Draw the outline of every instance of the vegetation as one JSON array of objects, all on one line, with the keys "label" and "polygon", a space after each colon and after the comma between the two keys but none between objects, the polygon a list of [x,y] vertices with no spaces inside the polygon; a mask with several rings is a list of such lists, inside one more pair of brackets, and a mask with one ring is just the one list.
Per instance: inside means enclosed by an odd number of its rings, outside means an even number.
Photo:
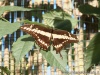
[{"label": "vegetation", "polygon": [[[86,51],[84,52],[85,56],[86,57],[84,57],[86,61],[85,62],[86,66],[85,64],[85,68],[87,71],[91,69],[91,68],[94,64],[97,65],[100,63],[100,57],[99,59],[100,53],[100,49],[99,51],[100,45],[100,41],[99,43],[100,37],[99,39],[100,35],[100,32],[96,33],[95,35],[90,41],[89,45],[87,47]],[[98,26],[100,30],[100,12],[99,14],[100,9],[100,5],[97,7],[92,7],[94,6],[87,4],[83,4],[85,5],[80,5],[79,8],[80,12],[84,13],[82,14],[94,15],[98,18],[99,22]],[[98,4],[100,4],[100,0],[98,0]]]},{"label": "vegetation", "polygon": [[[75,26],[77,22],[77,20],[72,18],[71,17],[71,16],[67,14],[67,13],[62,10],[49,10],[49,11],[42,15],[43,20],[44,22],[44,25],[49,25],[51,27],[57,28],[59,29],[66,30],[70,32]],[[20,22],[11,23],[7,20],[4,18],[3,18],[2,14],[6,11],[11,11],[9,12],[18,11],[29,11],[33,12],[32,10],[34,9],[24,8],[15,6],[11,7],[13,6],[2,6],[4,7],[0,7],[0,38],[2,38],[4,36],[8,34],[12,34],[14,32],[19,29],[20,26]],[[38,49],[39,49],[39,45],[38,47],[35,43],[34,37],[33,39],[30,35],[25,35],[20,37],[19,37],[16,42],[13,43],[12,47],[13,55],[15,58],[16,59],[16,63],[19,63],[21,60],[33,47],[34,46]],[[86,51],[84,52],[86,56],[85,59],[86,60],[85,65],[86,63],[85,67],[87,71],[93,64],[94,64],[98,65],[100,61],[99,56],[100,56],[100,52],[99,50],[100,46],[100,42],[97,40],[100,40],[99,35],[100,37],[100,33],[97,33],[90,42],[90,44],[88,46]],[[42,54],[47,61],[51,66],[54,66],[60,69],[65,72],[66,72],[66,67],[65,67],[68,61],[67,62],[66,56],[67,58],[67,53],[65,51],[67,50],[62,50],[61,53],[63,57],[64,60],[62,60],[58,54],[57,55],[55,51],[53,51],[53,47],[51,46],[50,45],[50,50],[46,52],[47,51],[41,50],[41,52]],[[80,12],[87,14],[89,14],[96,15],[98,18],[99,20],[100,14],[99,16],[100,7],[97,8],[87,4],[83,4],[85,5],[80,5],[79,8]],[[34,25],[34,22],[29,21],[25,20],[26,21],[21,21],[22,24],[24,22],[29,23],[33,23]],[[37,23],[35,21],[35,24],[39,24]],[[100,0],[99,0],[99,4],[100,4]],[[39,23],[42,25],[43,23]],[[3,70],[5,69],[0,68]],[[50,61],[52,60],[53,62]],[[54,17],[51,17],[52,16]]]}]

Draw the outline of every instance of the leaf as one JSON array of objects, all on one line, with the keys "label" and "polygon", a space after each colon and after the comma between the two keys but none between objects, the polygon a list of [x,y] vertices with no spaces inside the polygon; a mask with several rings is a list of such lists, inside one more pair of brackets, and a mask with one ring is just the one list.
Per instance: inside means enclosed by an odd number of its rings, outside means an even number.
[{"label": "leaf", "polygon": [[88,4],[84,4],[82,5],[81,5],[78,7],[79,11],[85,14],[100,14],[100,8],[94,7]]},{"label": "leaf", "polygon": [[4,1],[5,0],[0,0],[0,1]]},{"label": "leaf", "polygon": [[21,60],[25,55],[26,53],[27,55],[28,51],[32,49],[34,44],[34,42],[33,38],[28,35],[25,35],[19,38],[18,39],[14,44],[13,42],[12,49],[13,55],[16,61],[16,63],[19,63]]},{"label": "leaf", "polygon": [[66,56],[67,58],[67,54],[63,49],[61,52],[63,59],[60,57],[60,54],[56,54],[56,51],[53,51],[53,46],[50,46],[50,50],[47,51],[47,52],[43,50],[41,50],[41,52],[44,57],[50,65],[51,66],[58,68],[64,72],[68,72],[66,70],[67,63],[67,59]]},{"label": "leaf", "polygon": [[95,63],[95,65],[99,64],[100,60],[100,33],[98,33],[91,39],[86,51],[85,52],[85,69],[87,70],[93,66]]},{"label": "leaf", "polygon": [[[65,12],[61,10],[57,11],[59,10],[52,10],[54,11],[50,11],[44,14],[43,16],[44,24],[48,25],[52,27],[56,27],[54,26],[58,24],[61,22],[66,20],[71,22],[73,24],[71,26],[74,28],[77,23],[77,20],[72,18],[73,17],[69,16],[70,15]],[[70,23],[67,24],[67,21],[65,25],[67,25],[65,27],[70,25]]]},{"label": "leaf", "polygon": [[7,34],[10,34],[14,32],[20,27],[20,23],[16,22],[17,23],[13,23],[5,22],[0,20],[0,38],[3,38],[1,37]]},{"label": "leaf", "polygon": [[71,32],[72,28],[72,25],[70,21],[68,20],[64,20],[60,22],[55,25],[55,28],[59,29],[66,30],[69,32]]},{"label": "leaf", "polygon": [[27,20],[26,20],[21,21],[28,24],[32,24],[41,25],[45,25],[42,23],[34,22]]},{"label": "leaf", "polygon": [[0,8],[0,15],[1,15],[6,11],[31,11],[32,9],[20,7],[18,6],[3,6],[1,7]]},{"label": "leaf", "polygon": [[28,20],[23,20],[25,21],[21,21],[27,24],[33,24],[42,26],[48,28],[52,28],[50,26],[46,25],[42,24],[44,23],[33,22]]},{"label": "leaf", "polygon": [[0,68],[4,73],[9,74],[10,74],[10,72],[7,67],[0,66]]}]

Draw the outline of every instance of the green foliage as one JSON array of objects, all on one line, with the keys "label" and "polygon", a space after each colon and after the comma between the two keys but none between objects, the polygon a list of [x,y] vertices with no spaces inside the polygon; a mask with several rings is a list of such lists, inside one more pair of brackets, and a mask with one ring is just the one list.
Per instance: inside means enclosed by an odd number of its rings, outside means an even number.
[{"label": "green foliage", "polygon": [[91,66],[95,65],[94,64],[96,65],[100,63],[100,33],[97,33],[92,39],[89,44],[85,52],[85,69],[87,70],[92,67]]},{"label": "green foliage", "polygon": [[[61,52],[62,58],[59,53],[57,55],[56,51],[52,45],[51,43],[51,46],[47,49],[49,50],[45,50],[41,49],[40,53],[41,52],[43,56],[50,65],[51,66],[58,68],[64,72],[68,73],[67,72],[66,70],[67,62],[67,57],[66,59],[67,55],[66,50],[62,50]],[[40,49],[40,48],[36,43],[35,46],[37,49]]]},{"label": "green foliage", "polygon": [[[10,74],[10,72],[7,67],[4,67],[0,66],[1,71],[7,73],[5,74]],[[3,75],[2,72],[1,74]]]},{"label": "green foliage", "polygon": [[[20,25],[21,24],[17,22],[15,23],[11,23],[7,21],[7,20],[2,17],[2,15],[5,11],[9,11],[7,12],[12,11],[30,11],[31,9],[21,7],[15,6],[4,6],[0,7],[0,39],[4,36],[8,34],[12,34],[14,32],[18,29],[19,29]],[[1,65],[0,69],[7,74],[11,73],[10,72],[6,67],[2,67]],[[0,0],[0,1],[4,1],[2,0]]]},{"label": "green foliage", "polygon": [[[55,67],[61,70],[63,71],[61,72],[68,73],[66,69],[67,63],[68,62],[66,56],[67,58],[67,55],[66,50],[62,50],[61,53],[62,57],[61,58],[59,52],[57,55],[56,51],[55,51],[53,46],[51,45],[48,50],[43,50],[41,49],[40,53],[41,52],[43,56],[50,65],[51,66]],[[40,48],[36,43],[35,46],[36,48],[40,49]],[[67,74],[66,73],[66,75],[67,75]]]},{"label": "green foliage", "polygon": [[43,50],[41,50],[41,52],[43,56],[47,61],[50,65],[51,66],[58,68],[64,72],[68,73],[67,72],[66,70],[67,62],[67,57],[66,59],[67,54],[64,49],[63,51],[62,49],[61,53],[63,58],[61,58],[59,54],[56,54],[56,51],[53,50],[53,46],[51,44],[50,49],[50,51],[47,51],[47,52]]},{"label": "green foliage", "polygon": [[5,22],[0,20],[0,40],[2,37],[3,36],[7,34],[10,34],[14,32],[20,27],[20,23],[16,22],[17,23],[13,23]]},{"label": "green foliage", "polygon": [[31,11],[32,9],[20,7],[18,6],[3,6],[1,7],[0,8],[0,15],[1,15],[6,11]]},{"label": "green foliage", "polygon": [[85,14],[100,14],[100,8],[98,7],[99,8],[95,7],[94,7],[88,4],[84,4],[79,6],[79,11]]},{"label": "green foliage", "polygon": [[[100,33],[97,33],[92,39],[91,41],[90,39],[90,42],[85,52],[85,58],[84,56],[85,60],[85,70],[87,71],[91,70],[91,68],[94,64],[97,65],[99,64],[100,60],[99,56],[100,58]],[[97,16],[99,20],[99,25],[98,23],[99,26],[98,27],[100,28],[100,7],[94,7],[88,4],[82,4],[84,5],[80,5],[79,8],[80,12],[84,13],[82,14],[96,15]],[[100,0],[98,0],[99,4],[100,6]]]},{"label": "green foliage", "polygon": [[6,11],[29,11],[33,9],[30,9],[26,8],[15,6],[4,6],[0,7],[0,16],[1,14],[0,19],[3,19],[5,21],[0,20],[0,40],[4,35],[9,34],[11,34],[17,30],[20,26],[20,23],[16,22],[17,23],[10,23],[5,19],[2,17],[2,14]]},{"label": "green foliage", "polygon": [[[54,27],[58,25],[59,25],[59,23],[65,24],[63,25],[61,25],[65,27],[66,27],[66,31],[70,25],[73,29],[76,25],[77,24],[77,20],[73,18],[68,14],[65,12],[61,10],[51,10],[53,11],[46,12],[43,16],[44,24],[48,25],[52,27]],[[66,21],[66,22],[65,23],[65,21]],[[64,26],[64,25],[65,25],[66,26]],[[58,26],[58,28],[59,28],[59,27]],[[62,27],[61,26],[61,28],[62,28]],[[71,28],[70,27],[70,29],[71,29]],[[64,30],[65,30],[65,29],[64,28]]]},{"label": "green foliage", "polygon": [[22,21],[27,24],[33,24],[38,25],[49,28],[51,27],[42,23],[34,22],[27,20]]},{"label": "green foliage", "polygon": [[[58,11],[59,10],[52,10],[54,11],[50,11],[43,15],[42,15],[43,17],[44,23],[46,26],[44,27],[52,27],[65,30],[70,31],[71,31],[72,28],[76,25],[77,21],[77,20],[74,19],[63,11],[62,10]],[[24,55],[26,54],[33,48],[34,44],[35,43],[33,38],[32,37],[28,35],[25,35],[17,39],[17,41],[13,43],[12,48],[13,56],[15,57],[16,63],[19,63],[21,61],[22,57],[26,56]],[[17,11],[31,11],[32,9],[25,8],[16,6],[2,6],[4,7],[0,7],[0,15],[1,15],[0,19],[1,19],[5,20],[3,21],[0,20],[0,38],[7,34],[11,34],[17,30],[18,28],[19,30],[20,24],[21,23],[10,23],[2,17],[2,14],[6,11],[12,11],[10,12]],[[53,52],[53,48],[51,45],[50,48],[48,51],[48,52],[41,50],[41,52],[46,60],[47,60],[50,65],[60,69],[65,72],[66,72],[67,59],[66,57],[67,55],[64,49],[63,51],[62,49],[61,53],[63,57],[63,58],[62,60],[59,54],[56,54],[55,49]],[[26,20],[26,23],[37,24],[44,26],[42,25],[44,24],[34,22],[32,23],[28,21],[28,23]],[[40,48],[38,47],[37,47],[38,49]],[[54,62],[51,62],[52,61]]]},{"label": "green foliage", "polygon": [[35,24],[40,25],[44,25],[44,24],[36,22],[34,22],[27,20],[25,20],[21,21],[27,24]]},{"label": "green foliage", "polygon": [[34,39],[28,35],[25,35],[19,38],[18,39],[17,41],[13,43],[12,48],[13,56],[15,57],[16,61],[16,63],[19,63],[21,61],[22,57],[26,56],[24,55],[28,53],[28,50],[29,52],[32,48],[34,44]]},{"label": "green foliage", "polygon": [[[100,7],[94,7],[88,4],[83,4],[78,7],[78,8],[81,13],[85,14],[94,15],[98,18],[99,22],[98,27],[100,30]],[[100,0],[99,1],[98,3],[100,4]]]},{"label": "green foliage", "polygon": [[55,28],[68,31],[69,32],[71,32],[72,28],[72,25],[70,21],[68,20],[64,20],[62,21],[61,21],[55,25]]},{"label": "green foliage", "polygon": [[[25,23],[32,24],[41,25],[47,27],[47,28],[52,27],[65,30],[70,31],[71,31],[72,27],[73,27],[71,23],[72,22],[74,22],[73,24],[74,25],[74,23],[78,23],[77,22],[77,21],[73,19],[71,19],[71,17],[67,14],[66,13],[66,18],[64,19],[62,18],[63,16],[62,12],[59,12],[59,13],[56,11],[52,11],[50,12],[49,12],[43,15],[43,20],[45,21],[44,24],[35,22],[33,22],[26,20],[22,21]],[[49,49],[47,51],[41,50],[41,52],[44,57],[50,65],[55,67],[61,69],[62,71],[67,73],[66,68],[67,63],[67,59],[66,56],[67,58],[67,54],[64,49],[63,51],[62,49],[61,53],[63,57],[63,58],[62,60],[59,54],[56,54],[56,51],[53,49],[52,44]],[[30,42],[29,38],[27,38],[27,35],[26,36],[20,37],[13,45],[12,52],[13,50],[13,56],[15,57],[16,61],[17,62],[21,61],[22,57],[24,57],[25,54],[30,50],[31,50],[35,42],[33,41],[35,40],[31,41]],[[39,51],[40,47],[39,46],[35,45],[35,46]],[[22,41],[22,39],[25,39],[26,37],[27,39],[27,41],[25,40]],[[52,16],[54,17],[51,17]],[[67,18],[69,19],[66,19]]]}]

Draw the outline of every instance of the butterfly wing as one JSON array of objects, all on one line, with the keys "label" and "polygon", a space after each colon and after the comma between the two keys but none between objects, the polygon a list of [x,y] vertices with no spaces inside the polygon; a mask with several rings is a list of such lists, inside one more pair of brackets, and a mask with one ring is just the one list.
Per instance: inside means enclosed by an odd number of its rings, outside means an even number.
[{"label": "butterfly wing", "polygon": [[51,35],[52,29],[49,29],[45,27],[38,25],[26,25],[28,24],[21,26],[21,28],[20,29],[29,34],[32,35],[33,39],[34,37],[36,42],[40,47],[40,48],[44,48],[42,49],[47,50],[50,45]]},{"label": "butterfly wing", "polygon": [[76,35],[75,35],[63,30],[60,30],[56,29],[58,30],[54,30],[52,34],[53,38],[53,45],[56,50],[57,53],[60,53],[61,50],[66,44],[71,43],[77,43],[78,41]]}]

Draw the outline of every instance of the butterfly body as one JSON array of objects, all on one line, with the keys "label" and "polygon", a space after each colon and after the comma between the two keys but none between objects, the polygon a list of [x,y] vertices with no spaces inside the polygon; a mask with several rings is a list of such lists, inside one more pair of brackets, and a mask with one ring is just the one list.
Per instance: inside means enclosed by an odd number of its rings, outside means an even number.
[{"label": "butterfly body", "polygon": [[61,50],[66,44],[71,43],[77,43],[78,41],[77,37],[75,36],[77,35],[74,35],[68,32],[63,30],[50,28],[41,26],[40,25],[36,25],[32,24],[33,25],[26,24],[22,26],[21,25],[20,29],[29,34],[34,38],[36,42],[40,47],[40,48],[44,48],[42,49],[47,50],[51,44],[52,41],[52,44],[56,50],[56,53],[60,53]]}]

